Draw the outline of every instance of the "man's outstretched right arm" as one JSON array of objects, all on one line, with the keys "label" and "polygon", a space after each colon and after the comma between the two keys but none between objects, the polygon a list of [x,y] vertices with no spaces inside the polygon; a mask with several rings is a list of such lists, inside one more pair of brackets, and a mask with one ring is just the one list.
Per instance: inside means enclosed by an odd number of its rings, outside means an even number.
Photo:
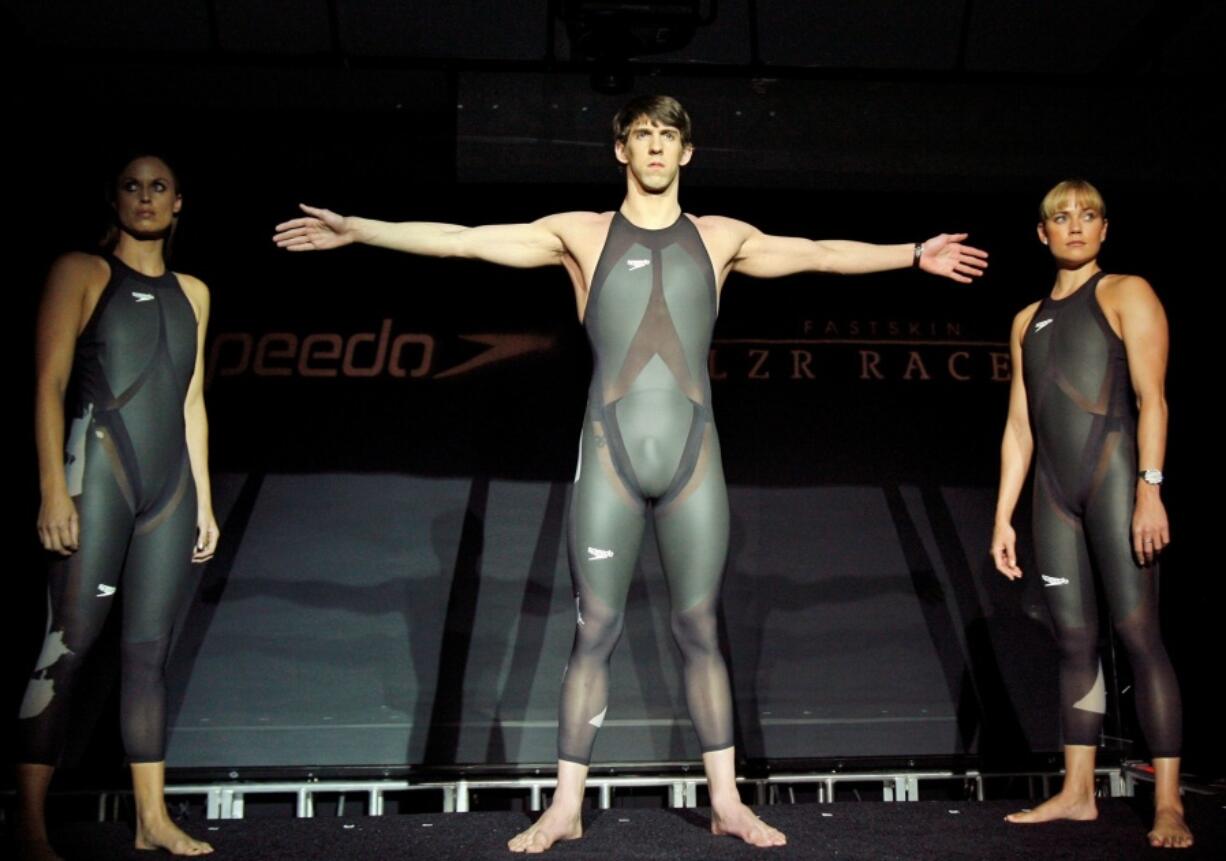
[{"label": "man's outstretched right arm", "polygon": [[430,222],[387,222],[337,214],[326,209],[300,205],[306,216],[279,224],[273,240],[280,247],[290,251],[327,250],[354,243],[360,243],[424,256],[469,258],[512,267],[527,268],[561,264],[567,252],[560,233],[564,215],[548,216],[532,223],[470,227]]}]

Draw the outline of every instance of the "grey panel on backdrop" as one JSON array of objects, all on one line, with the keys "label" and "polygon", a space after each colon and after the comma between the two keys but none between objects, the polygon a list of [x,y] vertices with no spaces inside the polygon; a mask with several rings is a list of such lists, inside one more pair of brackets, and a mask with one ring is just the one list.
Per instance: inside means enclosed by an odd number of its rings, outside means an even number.
[{"label": "grey panel on backdrop", "polygon": [[903,735],[910,753],[954,753],[958,746],[953,704],[922,615],[883,492],[873,487],[823,487],[815,488],[732,488],[732,552],[724,594],[740,722],[749,754],[767,757],[873,755],[897,748]]},{"label": "grey panel on backdrop", "polygon": [[[557,696],[576,621],[561,520],[563,488],[541,483],[491,482],[484,512],[479,578],[469,656],[462,680],[438,678],[441,642],[471,482],[386,475],[267,476],[190,678],[172,659],[172,696],[182,698],[167,760],[174,766],[405,764],[422,760],[436,688],[461,696],[457,762],[549,762],[554,758]],[[734,488],[732,550],[724,601],[742,731],[750,755],[776,757],[946,753],[958,751],[954,706],[923,619],[882,491],[875,487],[786,489]],[[679,659],[669,631],[667,589],[650,532],[629,598],[626,633],[613,658],[610,710],[593,756],[597,762],[695,759],[699,753],[681,692]],[[219,483],[223,507],[237,493],[224,478]]]},{"label": "grey panel on backdrop", "polygon": [[996,570],[988,552],[992,531],[995,497],[992,488],[952,487],[941,490],[972,569],[983,610],[982,620],[963,620],[969,625],[982,624],[999,676],[1005,700],[998,705],[1016,719],[1031,751],[1056,751],[1061,749],[1059,720],[1058,653],[1037,572],[1030,569],[1029,528],[1026,514],[1020,511],[1014,517],[1024,573],[1021,582],[1011,582]]},{"label": "grey panel on backdrop", "polygon": [[[408,749],[403,730],[398,745],[385,742],[381,760],[356,755],[369,741],[352,729],[319,733],[331,725],[353,727],[404,723],[415,707],[420,692],[433,690],[447,590],[468,492],[468,481],[420,479],[389,475],[279,475],[266,478],[211,627],[184,687],[177,725],[172,728],[167,761],[176,766],[288,764],[386,761],[403,762]],[[236,760],[227,755],[230,750],[253,757]]]}]

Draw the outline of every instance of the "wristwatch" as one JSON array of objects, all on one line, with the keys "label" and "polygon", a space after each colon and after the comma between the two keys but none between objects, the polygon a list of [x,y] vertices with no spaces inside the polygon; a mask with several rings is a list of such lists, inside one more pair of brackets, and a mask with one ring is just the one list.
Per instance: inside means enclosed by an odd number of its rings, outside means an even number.
[{"label": "wristwatch", "polygon": [[1143,469],[1138,472],[1138,478],[1144,480],[1147,484],[1156,486],[1162,484],[1164,479],[1163,473],[1157,469]]}]

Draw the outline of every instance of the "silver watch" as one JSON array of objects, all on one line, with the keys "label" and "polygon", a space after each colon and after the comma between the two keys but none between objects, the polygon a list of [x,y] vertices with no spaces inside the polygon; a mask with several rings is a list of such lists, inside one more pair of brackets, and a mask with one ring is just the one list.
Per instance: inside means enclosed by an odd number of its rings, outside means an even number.
[{"label": "silver watch", "polygon": [[1138,471],[1138,477],[1150,485],[1158,486],[1162,484],[1164,479],[1163,473],[1157,469],[1146,469]]}]

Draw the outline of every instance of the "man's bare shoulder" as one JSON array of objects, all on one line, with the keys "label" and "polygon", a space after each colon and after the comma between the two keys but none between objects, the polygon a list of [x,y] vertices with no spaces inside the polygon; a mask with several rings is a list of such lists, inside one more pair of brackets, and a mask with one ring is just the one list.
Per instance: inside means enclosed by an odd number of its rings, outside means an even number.
[{"label": "man's bare shoulder", "polygon": [[759,232],[757,228],[745,222],[729,217],[714,215],[699,216],[689,215],[691,219],[697,228],[704,233],[708,232],[742,240],[755,233]]}]

